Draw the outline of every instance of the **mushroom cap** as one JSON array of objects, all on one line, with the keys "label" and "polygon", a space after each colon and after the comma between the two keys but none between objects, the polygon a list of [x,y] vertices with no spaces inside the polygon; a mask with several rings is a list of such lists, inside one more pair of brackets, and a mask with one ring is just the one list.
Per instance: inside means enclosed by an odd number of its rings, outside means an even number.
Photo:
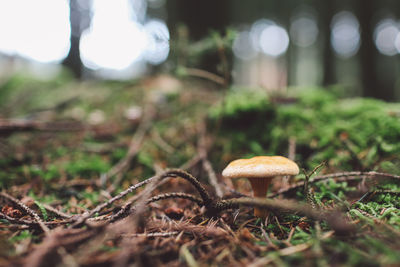
[{"label": "mushroom cap", "polygon": [[299,173],[299,169],[296,163],[291,160],[281,156],[258,156],[248,159],[241,159],[235,160],[228,164],[228,166],[223,170],[222,175],[228,178],[263,178],[276,176],[281,175],[296,175]]}]

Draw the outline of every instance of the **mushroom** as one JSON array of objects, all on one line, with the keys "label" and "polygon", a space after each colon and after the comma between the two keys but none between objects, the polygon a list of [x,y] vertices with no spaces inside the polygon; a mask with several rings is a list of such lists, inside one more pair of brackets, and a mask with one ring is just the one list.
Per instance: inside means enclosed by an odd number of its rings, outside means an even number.
[{"label": "mushroom", "polygon": [[[296,163],[291,160],[281,156],[257,156],[249,159],[241,159],[235,160],[228,164],[228,166],[223,170],[222,175],[227,178],[247,178],[249,181],[253,190],[254,197],[265,197],[272,179],[277,176],[296,175],[299,173],[299,169]],[[255,207],[254,210],[254,216],[266,219],[268,215],[268,211],[264,209]]]}]

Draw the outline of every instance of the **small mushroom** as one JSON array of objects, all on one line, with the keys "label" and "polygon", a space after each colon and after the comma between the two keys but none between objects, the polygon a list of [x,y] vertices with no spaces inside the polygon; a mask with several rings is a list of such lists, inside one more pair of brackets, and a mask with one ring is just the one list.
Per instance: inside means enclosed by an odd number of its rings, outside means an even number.
[{"label": "small mushroom", "polygon": [[[296,163],[282,156],[259,156],[248,159],[240,159],[233,161],[223,170],[222,175],[227,178],[247,178],[249,181],[253,190],[254,197],[265,197],[272,179],[277,176],[296,175],[299,173],[299,169]],[[269,212],[265,209],[254,207],[254,216],[262,218],[266,218]]]}]

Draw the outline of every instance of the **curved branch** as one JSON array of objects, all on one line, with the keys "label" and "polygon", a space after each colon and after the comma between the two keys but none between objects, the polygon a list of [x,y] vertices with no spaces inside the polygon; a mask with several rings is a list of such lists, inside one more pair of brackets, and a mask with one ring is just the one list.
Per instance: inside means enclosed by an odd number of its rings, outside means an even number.
[{"label": "curved branch", "polygon": [[235,198],[233,199],[219,201],[216,205],[215,209],[220,212],[223,210],[233,208],[237,208],[241,206],[256,207],[268,209],[273,211],[298,213],[300,214],[316,220],[322,220],[326,221],[331,227],[333,229],[340,234],[348,233],[354,231],[354,226],[348,223],[340,211],[327,211],[319,209],[313,209],[310,205],[297,202],[289,200],[280,200],[264,198]]},{"label": "curved branch", "polygon": [[[344,181],[356,179],[370,178],[381,177],[391,179],[400,179],[400,176],[392,174],[372,171],[368,172],[352,171],[354,172],[345,172],[335,173],[317,176],[310,180],[309,180],[308,184],[313,183],[333,178],[339,179]],[[287,188],[282,189],[277,192],[270,195],[268,197],[272,198],[278,195],[285,194],[296,189],[304,186],[304,182],[299,182],[295,184],[294,184]]]},{"label": "curved branch", "polygon": [[124,191],[105,202],[99,205],[90,211],[78,217],[74,226],[82,224],[85,220],[91,217],[95,214],[99,212],[103,209],[109,206],[116,201],[122,198],[128,194],[132,192],[138,188],[150,183],[154,181],[160,181],[166,178],[171,177],[175,178],[180,177],[190,182],[195,188],[199,193],[203,201],[203,205],[207,206],[211,205],[212,201],[211,197],[209,195],[205,189],[197,179],[193,176],[187,172],[179,169],[170,169],[165,172],[149,178],[141,182],[130,187]]}]

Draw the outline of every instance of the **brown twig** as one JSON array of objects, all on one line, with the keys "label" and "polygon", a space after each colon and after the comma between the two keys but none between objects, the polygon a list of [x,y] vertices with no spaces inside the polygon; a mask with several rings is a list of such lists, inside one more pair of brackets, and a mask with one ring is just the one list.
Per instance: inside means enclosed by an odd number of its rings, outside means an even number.
[{"label": "brown twig", "polygon": [[282,212],[283,211],[297,213],[304,215],[312,219],[321,220],[327,221],[330,226],[336,231],[341,234],[350,232],[354,230],[353,226],[348,223],[341,214],[340,212],[336,211],[332,211],[328,212],[320,209],[313,209],[310,205],[288,200],[281,200],[265,198],[238,198],[232,199],[219,201],[216,205],[215,209],[219,212],[226,209],[237,208],[240,206],[258,207]]},{"label": "brown twig", "polygon": [[[130,199],[122,205],[120,210],[117,213],[110,217],[110,221],[112,222],[121,218],[128,215],[127,214],[131,207],[133,202],[137,200],[138,196],[135,196],[131,199]],[[199,155],[197,155],[192,158],[183,164],[180,168],[182,170],[187,170],[193,168],[201,159]],[[168,178],[164,179],[165,180],[160,181],[159,186],[168,181]],[[175,193],[178,194],[185,194],[183,193]],[[192,200],[192,201],[197,202],[196,200]]]},{"label": "brown twig", "polygon": [[122,237],[128,238],[143,237],[149,238],[150,237],[168,237],[179,234],[181,232],[177,231],[172,231],[168,232],[161,232],[143,233],[138,233],[122,235]]},{"label": "brown twig", "polygon": [[[101,183],[102,185],[106,184],[107,180],[112,177],[124,171],[129,165],[132,160],[138,153],[147,132],[150,128],[152,124],[152,121],[156,114],[156,110],[154,109],[153,105],[149,104],[144,113],[144,117],[139,125],[137,130],[131,139],[127,155],[111,168],[108,172],[101,175]],[[108,190],[109,191],[113,191],[113,187]]]},{"label": "brown twig", "polygon": [[[165,177],[161,174],[156,176],[146,187],[143,191],[139,193],[139,197],[136,206],[136,211],[134,216],[130,216],[131,219],[129,223],[131,232],[136,232],[139,225],[141,225],[144,220],[142,213],[145,211],[146,203],[149,198],[151,194],[157,186],[160,181]],[[114,263],[115,266],[126,266],[127,262],[132,253],[135,260],[135,262],[141,262],[139,257],[139,253],[138,249],[135,249],[138,245],[136,240],[131,240],[124,238],[122,242],[123,246],[123,250],[121,252],[119,256]],[[133,248],[133,251],[130,249]]]},{"label": "brown twig", "polygon": [[308,173],[303,169],[302,169],[305,176],[304,189],[304,193],[306,197],[307,202],[311,205],[314,209],[318,207],[318,204],[314,196],[309,188],[309,181],[311,176],[316,173],[317,170],[322,167],[327,163],[323,162],[322,163],[318,165],[309,173]]},{"label": "brown twig", "polygon": [[57,215],[58,217],[66,219],[70,219],[72,216],[61,211],[47,204],[43,203],[42,204],[42,205],[46,210],[51,212]]},{"label": "brown twig", "polygon": [[[183,193],[177,192],[173,192],[171,193],[167,193],[158,195],[148,199],[147,204],[158,201],[173,198],[180,198],[189,200],[196,203],[197,205],[202,206],[204,202],[200,199],[190,194]],[[126,203],[118,212],[113,215],[104,217],[100,220],[107,220],[111,222],[118,220],[127,216],[133,211],[136,211],[136,206],[132,207],[132,203],[130,202],[131,203]]]},{"label": "brown twig", "polygon": [[203,78],[214,82],[220,85],[225,85],[225,79],[215,74],[204,70],[193,68],[185,68],[185,71],[187,75],[197,77]]},{"label": "brown twig", "polygon": [[152,231],[157,230],[175,231],[199,235],[199,236],[218,237],[227,236],[228,232],[221,228],[216,226],[216,221],[210,221],[206,226],[200,225],[196,225],[186,222],[177,222],[153,221],[148,224],[148,229]]},{"label": "brown twig", "polygon": [[202,165],[204,169],[207,172],[209,179],[210,184],[212,185],[215,191],[216,195],[220,198],[222,198],[223,194],[223,192],[218,182],[216,174],[209,160],[208,161],[207,152],[206,131],[206,127],[204,121],[202,121],[199,125],[199,138],[197,148],[198,146],[198,152],[202,160]]},{"label": "brown twig", "polygon": [[212,202],[211,198],[207,192],[198,180],[193,176],[187,172],[179,169],[172,169],[165,172],[149,178],[141,182],[130,187],[124,191],[105,202],[99,205],[95,208],[88,212],[78,217],[79,218],[73,226],[75,227],[85,222],[89,218],[103,209],[109,206],[116,201],[122,198],[128,194],[132,192],[138,188],[150,183],[170,177],[180,177],[190,182],[195,188],[199,193],[202,199],[204,205],[207,206],[211,204]]},{"label": "brown twig", "polygon": [[[379,177],[391,179],[400,179],[400,176],[392,174],[372,171],[368,172],[365,172],[355,171],[353,172],[345,172],[335,173],[317,176],[310,180],[309,183],[313,183],[325,180],[332,178],[338,181],[357,180],[365,178],[374,178]],[[285,194],[304,186],[304,181],[294,184],[288,188],[285,188],[279,191],[268,196],[268,197],[272,198],[278,195]]]},{"label": "brown twig", "polygon": [[167,193],[158,195],[151,198],[146,202],[149,203],[172,198],[180,198],[189,200],[196,203],[197,205],[201,206],[203,205],[203,201],[200,199],[190,194],[183,193],[178,192],[174,192],[170,193]]},{"label": "brown twig", "polygon": [[10,201],[16,205],[20,208],[25,212],[33,217],[34,221],[38,224],[43,231],[44,233],[49,234],[50,230],[44,223],[37,213],[28,207],[23,203],[19,200],[13,197],[5,192],[0,192],[0,196]]},{"label": "brown twig", "polygon": [[223,41],[220,35],[218,34],[213,34],[214,39],[216,42],[218,50],[219,57],[221,61],[224,79],[224,84],[222,85],[226,86],[229,84],[230,76],[228,60],[227,59],[225,46]]},{"label": "brown twig", "polygon": [[11,134],[15,132],[28,131],[79,131],[84,129],[84,127],[81,123],[77,122],[69,121],[45,122],[32,120],[18,119],[0,119],[0,134]]},{"label": "brown twig", "polygon": [[78,248],[77,244],[79,244],[91,238],[97,234],[104,228],[103,224],[102,226],[96,228],[86,229],[59,229],[54,231],[44,239],[44,241],[38,246],[25,258],[24,262],[24,266],[30,267],[43,266],[56,266],[59,259],[55,257],[54,253],[59,253],[59,248],[67,247],[72,248]]}]

